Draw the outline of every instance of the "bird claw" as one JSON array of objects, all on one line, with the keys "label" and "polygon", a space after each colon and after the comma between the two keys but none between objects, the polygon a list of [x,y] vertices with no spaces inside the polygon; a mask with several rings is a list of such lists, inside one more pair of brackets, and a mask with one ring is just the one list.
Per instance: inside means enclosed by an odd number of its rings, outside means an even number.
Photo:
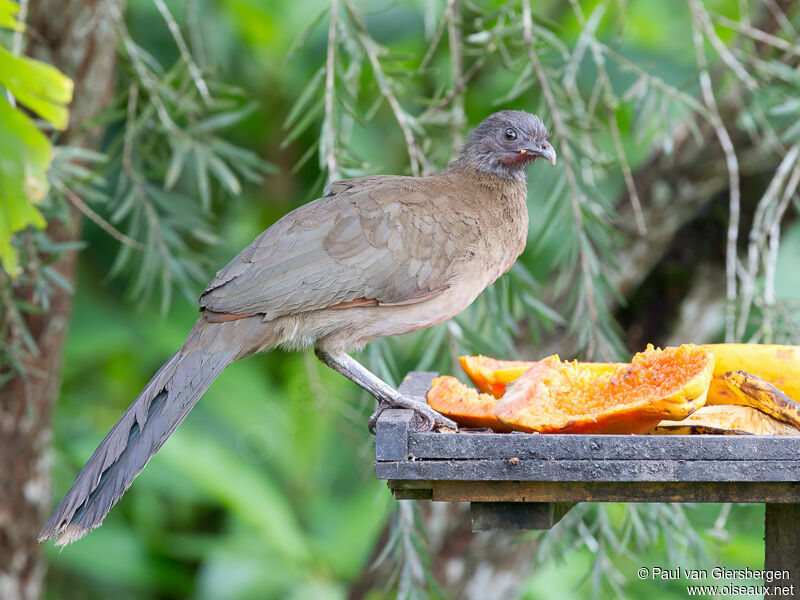
[{"label": "bird claw", "polygon": [[369,431],[374,435],[377,421],[384,410],[392,408],[411,409],[415,414],[415,431],[432,431],[437,425],[455,430],[459,429],[457,424],[453,421],[431,408],[428,404],[402,396],[398,396],[394,398],[380,401],[378,406],[374,413],[369,417]]}]

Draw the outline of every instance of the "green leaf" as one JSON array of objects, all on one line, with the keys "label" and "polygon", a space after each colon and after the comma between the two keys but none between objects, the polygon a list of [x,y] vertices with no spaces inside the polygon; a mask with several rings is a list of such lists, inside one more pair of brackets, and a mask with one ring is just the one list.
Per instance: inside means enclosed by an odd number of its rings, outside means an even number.
[{"label": "green leaf", "polygon": [[17,100],[61,130],[66,129],[68,122],[68,110],[66,106],[72,100],[73,82],[54,67],[27,57],[16,56],[0,45],[0,85],[4,86]]},{"label": "green leaf", "polygon": [[179,178],[182,172],[188,152],[191,150],[191,145],[186,139],[179,139],[172,144],[172,154],[166,176],[164,182],[164,188],[168,190],[172,189]]},{"label": "green leaf", "polygon": [[48,189],[47,170],[50,162],[52,149],[48,138],[38,130],[32,121],[20,111],[12,107],[2,94],[0,97],[0,261],[6,272],[15,277],[18,271],[17,255],[11,243],[11,239],[14,233],[30,226],[41,228],[45,226],[45,220],[35,205],[43,199]]},{"label": "green leaf", "polygon": [[187,128],[187,131],[192,134],[207,133],[214,132],[231,126],[243,120],[255,112],[257,107],[256,103],[252,102],[237,110],[215,114],[209,117],[199,121]]},{"label": "green leaf", "polygon": [[240,194],[241,190],[241,185],[236,177],[226,163],[213,154],[208,156],[208,165],[215,177],[226,189],[230,194],[236,196]]},{"label": "green leaf", "polygon": [[0,27],[10,29],[16,31],[25,31],[25,26],[17,20],[16,15],[19,11],[19,7],[18,4],[9,0],[0,0]]}]

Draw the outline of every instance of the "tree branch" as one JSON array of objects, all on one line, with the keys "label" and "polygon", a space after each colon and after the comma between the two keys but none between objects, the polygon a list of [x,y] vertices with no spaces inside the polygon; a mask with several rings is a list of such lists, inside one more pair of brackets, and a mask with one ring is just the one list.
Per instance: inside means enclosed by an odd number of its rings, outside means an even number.
[{"label": "tree branch", "polygon": [[327,44],[326,67],[326,75],[324,101],[324,119],[323,128],[324,150],[324,159],[329,181],[339,180],[339,175],[335,149],[334,104],[335,74],[335,60],[336,40],[338,21],[338,0],[331,0]]},{"label": "tree branch", "polygon": [[737,296],[736,263],[737,244],[741,205],[739,164],[731,138],[721,118],[714,94],[703,45],[699,0],[689,0],[692,16],[692,37],[694,45],[702,96],[711,117],[711,122],[725,155],[729,179],[729,218],[727,234],[726,265],[726,329],[725,338],[728,343],[734,341],[736,334],[736,321],[735,304]]}]

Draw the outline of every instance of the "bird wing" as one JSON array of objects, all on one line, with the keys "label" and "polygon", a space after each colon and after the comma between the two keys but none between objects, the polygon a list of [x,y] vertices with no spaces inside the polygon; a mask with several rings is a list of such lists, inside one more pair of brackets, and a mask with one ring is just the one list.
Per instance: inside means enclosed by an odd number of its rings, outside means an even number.
[{"label": "bird wing", "polygon": [[[200,303],[205,310],[236,315],[263,313],[267,320],[290,314],[340,305],[349,306],[367,303],[385,305],[409,304],[431,298],[448,288],[454,276],[454,268],[478,230],[466,220],[451,218],[454,199],[429,179],[387,176],[378,176],[333,183],[327,195],[289,213],[264,232],[220,271],[201,296]],[[444,203],[435,211],[430,209],[434,202]]]}]

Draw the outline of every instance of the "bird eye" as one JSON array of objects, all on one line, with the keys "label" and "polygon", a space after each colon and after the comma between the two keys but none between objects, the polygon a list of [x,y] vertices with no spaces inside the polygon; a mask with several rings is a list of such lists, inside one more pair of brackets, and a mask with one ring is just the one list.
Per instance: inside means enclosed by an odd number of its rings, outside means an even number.
[{"label": "bird eye", "polygon": [[517,139],[518,135],[516,130],[512,128],[507,128],[504,133],[504,137],[506,141],[514,141]]}]

